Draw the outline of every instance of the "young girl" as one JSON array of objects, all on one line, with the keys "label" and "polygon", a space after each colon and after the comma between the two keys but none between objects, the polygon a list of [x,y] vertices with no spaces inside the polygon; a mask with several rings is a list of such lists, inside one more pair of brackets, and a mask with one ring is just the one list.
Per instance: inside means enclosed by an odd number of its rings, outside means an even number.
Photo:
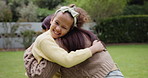
[{"label": "young girl", "polygon": [[[57,10],[52,19],[50,23],[51,23],[50,30],[49,30],[42,34],[38,36],[32,46],[32,47],[27,50],[26,51],[24,55],[25,67],[27,71],[27,74],[29,78],[47,78],[47,76],[50,78],[53,76],[53,71],[55,74],[56,68],[54,71],[55,64],[53,67],[53,64],[57,63],[56,65],[58,64],[64,67],[66,67],[68,68],[78,64],[84,61],[93,55],[94,53],[103,51],[105,49],[101,43],[102,42],[94,41],[92,45],[93,46],[91,46],[87,48],[74,51],[68,52],[61,48],[56,44],[55,39],[59,38],[64,36],[75,27],[77,27],[77,21],[79,21],[79,19],[77,19],[77,16],[80,16],[79,13],[74,10],[74,7],[68,7],[64,6],[66,7],[62,7],[58,10]],[[50,68],[48,69],[44,69],[44,66],[47,66],[48,64]],[[47,62],[41,60],[44,60],[44,59],[49,61],[53,63],[45,63]],[[41,71],[45,71],[43,70],[48,70],[48,72],[44,73]],[[57,68],[58,70],[58,67]]]}]

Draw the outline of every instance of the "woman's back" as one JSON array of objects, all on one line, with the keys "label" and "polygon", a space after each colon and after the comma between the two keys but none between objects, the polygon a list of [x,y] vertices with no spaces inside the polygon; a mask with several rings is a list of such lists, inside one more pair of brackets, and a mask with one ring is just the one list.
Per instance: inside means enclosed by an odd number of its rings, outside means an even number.
[{"label": "woman's back", "polygon": [[75,66],[70,68],[66,68],[62,67],[60,71],[61,71],[61,74],[62,78],[104,78],[112,69],[114,65],[114,63],[111,57],[110,58],[110,54],[106,51],[107,52],[103,52],[97,53],[92,57],[81,63]]},{"label": "woman's back", "polygon": [[[61,74],[62,78],[88,78],[86,77],[91,78],[103,78],[111,71],[114,66],[114,63],[109,53],[107,52],[109,51],[102,51],[104,52],[100,52],[93,55],[94,56],[81,63],[77,65],[70,68],[66,68],[62,67],[61,70]],[[74,48],[82,49],[88,47],[90,47],[92,43],[93,40],[98,38],[94,35],[94,34],[90,32],[85,30],[79,29],[75,28],[77,29],[74,29],[74,35],[73,33],[69,34],[69,37],[67,34],[66,38],[68,40],[65,40],[65,37],[64,39],[65,41],[63,41],[62,46],[64,45],[64,49],[65,48],[67,49],[65,50],[71,51],[73,46],[75,46]],[[70,39],[71,37],[75,38],[74,40],[76,41],[71,41]],[[63,39],[61,39],[59,40],[63,40]],[[66,43],[67,42],[68,42],[70,43]],[[84,42],[81,42],[82,41]],[[81,45],[78,45],[79,44]],[[66,46],[65,45],[66,44]]]}]

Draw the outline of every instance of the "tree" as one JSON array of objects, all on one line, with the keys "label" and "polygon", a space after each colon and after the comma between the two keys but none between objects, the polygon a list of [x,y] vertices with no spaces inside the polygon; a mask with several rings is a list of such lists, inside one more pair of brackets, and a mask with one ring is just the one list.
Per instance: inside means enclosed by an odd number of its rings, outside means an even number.
[{"label": "tree", "polygon": [[21,21],[26,22],[33,22],[38,20],[37,17],[38,13],[37,12],[37,6],[35,6],[31,1],[27,6],[25,5],[18,9],[20,10],[18,10],[20,15],[19,21],[20,21],[23,22]]},{"label": "tree", "polygon": [[0,21],[5,22],[10,22],[12,19],[12,13],[10,7],[7,5],[6,4],[4,1],[0,1],[0,12],[1,10],[0,15]]},{"label": "tree", "polygon": [[28,5],[29,1],[30,0],[6,0],[7,5],[9,5],[13,15],[12,16],[12,21],[14,22],[18,21],[20,15],[18,11],[17,12],[18,7],[21,7],[25,5]]},{"label": "tree", "polygon": [[52,9],[56,7],[59,3],[64,2],[64,0],[32,0],[35,4],[41,8],[45,8]]},{"label": "tree", "polygon": [[71,0],[66,1],[69,3],[74,3],[78,6],[83,8],[88,12],[92,19],[93,19],[97,22],[95,23],[99,23],[99,21],[100,19],[109,17],[117,14],[121,12],[122,12],[122,11],[125,6],[127,1],[125,0],[73,0],[75,1]]}]

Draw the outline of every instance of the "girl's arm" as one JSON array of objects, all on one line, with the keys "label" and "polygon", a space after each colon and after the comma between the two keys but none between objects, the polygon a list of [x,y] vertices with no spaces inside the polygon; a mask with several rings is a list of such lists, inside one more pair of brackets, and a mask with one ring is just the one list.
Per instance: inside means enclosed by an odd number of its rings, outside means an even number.
[{"label": "girl's arm", "polygon": [[50,39],[46,39],[42,40],[39,44],[39,46],[44,56],[41,56],[44,58],[48,60],[56,63],[62,66],[67,67],[71,67],[80,63],[84,61],[90,57],[93,56],[91,55],[98,51],[100,51],[100,49],[96,48],[96,47],[100,46],[99,42],[95,41],[93,46],[92,46],[89,48],[79,50],[73,51],[72,51],[69,53],[62,48],[59,47],[55,42]]}]

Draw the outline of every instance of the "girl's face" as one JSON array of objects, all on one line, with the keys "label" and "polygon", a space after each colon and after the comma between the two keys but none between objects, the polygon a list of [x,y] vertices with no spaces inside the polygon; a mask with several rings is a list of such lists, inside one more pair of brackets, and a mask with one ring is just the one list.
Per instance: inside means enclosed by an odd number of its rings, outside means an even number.
[{"label": "girl's face", "polygon": [[68,33],[70,29],[73,24],[74,20],[73,19],[70,15],[71,14],[65,13],[60,12],[58,13],[57,13],[53,19],[52,19],[50,23],[51,23],[50,29],[52,37],[54,38],[58,38],[63,36]]}]

